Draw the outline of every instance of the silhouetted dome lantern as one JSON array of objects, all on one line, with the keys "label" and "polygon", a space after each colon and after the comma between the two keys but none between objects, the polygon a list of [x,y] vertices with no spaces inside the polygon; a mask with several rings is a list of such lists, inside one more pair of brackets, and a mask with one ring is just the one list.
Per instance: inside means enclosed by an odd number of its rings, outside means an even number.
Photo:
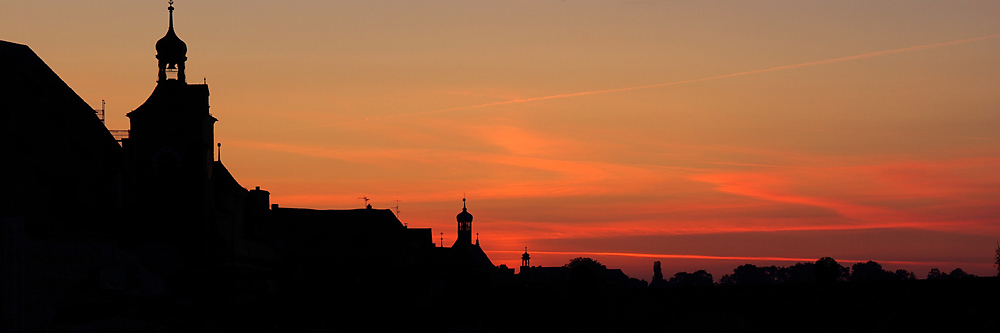
[{"label": "silhouetted dome lantern", "polygon": [[465,203],[466,199],[463,197],[463,208],[462,212],[457,215],[458,227],[458,235],[455,245],[458,246],[469,246],[472,242],[471,233],[472,235],[472,224],[473,216],[467,210]]},{"label": "silhouetted dome lantern", "polygon": [[522,262],[521,267],[527,268],[525,267],[530,267],[530,256],[528,252],[527,253],[527,249],[525,246],[525,251],[521,258],[522,258]]},{"label": "silhouetted dome lantern", "polygon": [[165,36],[158,40],[155,47],[157,52],[158,66],[159,69],[158,82],[162,82],[168,80],[167,75],[168,72],[176,72],[176,81],[185,82],[185,76],[184,72],[187,48],[185,43],[178,37],[174,31],[173,24],[173,12],[174,8],[172,5],[173,1],[170,1],[168,9],[169,13],[169,25],[168,30]]},{"label": "silhouetted dome lantern", "polygon": [[464,197],[463,200],[463,208],[462,212],[457,215],[457,221],[461,223],[470,223],[473,221],[473,217],[471,213],[468,212],[466,207],[465,204],[466,199]]}]

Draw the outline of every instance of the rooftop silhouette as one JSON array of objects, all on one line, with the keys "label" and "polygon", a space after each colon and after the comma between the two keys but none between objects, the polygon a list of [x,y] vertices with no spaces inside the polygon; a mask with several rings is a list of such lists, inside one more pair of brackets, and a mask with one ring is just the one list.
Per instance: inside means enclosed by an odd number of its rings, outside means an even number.
[{"label": "rooftop silhouette", "polygon": [[[473,239],[473,216],[465,197],[456,218],[457,236],[451,247],[437,246],[431,228],[410,228],[390,209],[375,208],[365,199],[365,208],[336,210],[287,207],[271,202],[269,190],[243,186],[222,161],[214,127],[219,120],[209,112],[209,85],[186,82],[187,44],[175,33],[173,1],[169,2],[167,33],[155,43],[158,79],[148,98],[129,114],[129,135],[119,143],[88,105],[27,46],[0,40],[0,100],[4,100],[0,125],[2,191],[0,217],[4,232],[4,326],[6,331],[225,331],[270,329],[280,331],[498,331],[768,330],[781,323],[792,329],[861,330],[922,328],[924,319],[937,317],[956,328],[995,330],[1000,287],[995,278],[977,278],[957,269],[947,274],[935,269],[919,282],[908,270],[887,271],[874,260],[847,267],[828,257],[787,267],[741,265],[715,282],[705,269],[665,277],[659,261],[654,262],[651,282],[630,277],[591,258],[578,257],[559,267],[532,266],[527,246],[518,271],[492,262],[484,249],[491,239]],[[527,314],[533,321],[498,324],[498,318],[524,318]],[[852,318],[852,323],[824,322],[816,317]]]}]

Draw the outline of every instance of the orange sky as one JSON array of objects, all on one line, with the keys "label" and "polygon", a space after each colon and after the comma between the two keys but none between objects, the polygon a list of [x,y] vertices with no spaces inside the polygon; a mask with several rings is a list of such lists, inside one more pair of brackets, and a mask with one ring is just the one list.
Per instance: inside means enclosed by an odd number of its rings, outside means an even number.
[{"label": "orange sky", "polygon": [[[283,207],[360,208],[366,194],[377,209],[399,205],[401,221],[413,227],[430,227],[450,245],[455,239],[455,218],[465,194],[483,246],[495,263],[516,266],[526,245],[535,265],[558,266],[577,256],[591,256],[634,277],[650,280],[653,261],[662,260],[665,274],[707,268],[717,279],[742,263],[787,265],[830,255],[845,264],[874,259],[888,268],[907,268],[923,278],[931,267],[992,276],[992,253],[1000,236],[1000,19],[1000,3],[988,1],[362,1],[177,1],[176,32],[188,44],[188,81],[208,81],[224,163],[245,187],[262,186]],[[156,81],[155,41],[166,33],[166,1],[25,1],[0,5],[0,39],[29,45],[83,98],[97,108],[106,99],[108,128],[127,129],[125,113],[143,103]]]}]

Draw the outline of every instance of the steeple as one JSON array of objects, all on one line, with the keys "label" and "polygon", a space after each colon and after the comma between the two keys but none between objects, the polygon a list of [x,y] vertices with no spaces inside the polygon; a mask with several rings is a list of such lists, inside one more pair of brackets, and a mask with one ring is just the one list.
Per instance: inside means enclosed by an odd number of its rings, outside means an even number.
[{"label": "steeple", "polygon": [[462,212],[458,214],[456,218],[458,223],[458,235],[455,246],[467,246],[472,244],[472,224],[473,218],[472,214],[468,212],[465,203],[467,199],[463,198],[463,208]]},{"label": "steeple", "polygon": [[187,47],[185,43],[178,37],[174,31],[173,22],[173,1],[170,0],[168,8],[169,14],[169,24],[167,34],[156,42],[156,47],[159,71],[158,78],[158,84],[169,80],[175,80],[182,83],[186,82],[184,73]]},{"label": "steeple", "polygon": [[203,226],[214,218],[214,153],[217,146],[214,140],[214,125],[217,120],[209,112],[209,92],[207,84],[186,84],[185,79],[186,44],[178,38],[174,30],[172,13],[174,9],[170,0],[168,28],[166,34],[155,43],[159,71],[157,84],[148,98],[137,108],[126,115],[130,120],[130,138],[122,144],[127,166],[124,171],[123,192],[128,193],[126,205],[130,211],[153,225],[168,226],[170,230],[183,230]]},{"label": "steeple", "polygon": [[521,265],[522,269],[525,268],[530,267],[530,256],[527,251],[527,247],[525,247],[525,251],[523,255],[522,256],[522,263]]}]

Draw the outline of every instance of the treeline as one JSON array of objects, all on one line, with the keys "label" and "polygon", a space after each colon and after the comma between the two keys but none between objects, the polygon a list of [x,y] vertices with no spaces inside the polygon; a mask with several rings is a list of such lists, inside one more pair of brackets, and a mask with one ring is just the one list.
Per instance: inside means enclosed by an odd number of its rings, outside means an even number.
[{"label": "treeline", "polygon": [[[916,279],[916,275],[908,270],[900,269],[894,271],[886,270],[878,263],[874,261],[860,262],[849,267],[840,265],[837,261],[829,257],[824,257],[815,262],[799,263],[788,267],[770,266],[758,266],[751,264],[745,264],[735,268],[732,273],[723,275],[716,284],[711,274],[704,270],[699,270],[692,273],[684,272],[678,272],[668,279],[664,278],[659,261],[654,262],[652,282],[648,283],[650,287],[692,286],[733,285],[759,285],[793,283],[829,283],[839,281],[888,281],[911,280]],[[927,279],[951,279],[976,277],[958,268],[948,273],[941,272],[938,268],[933,268],[927,275]]]}]

